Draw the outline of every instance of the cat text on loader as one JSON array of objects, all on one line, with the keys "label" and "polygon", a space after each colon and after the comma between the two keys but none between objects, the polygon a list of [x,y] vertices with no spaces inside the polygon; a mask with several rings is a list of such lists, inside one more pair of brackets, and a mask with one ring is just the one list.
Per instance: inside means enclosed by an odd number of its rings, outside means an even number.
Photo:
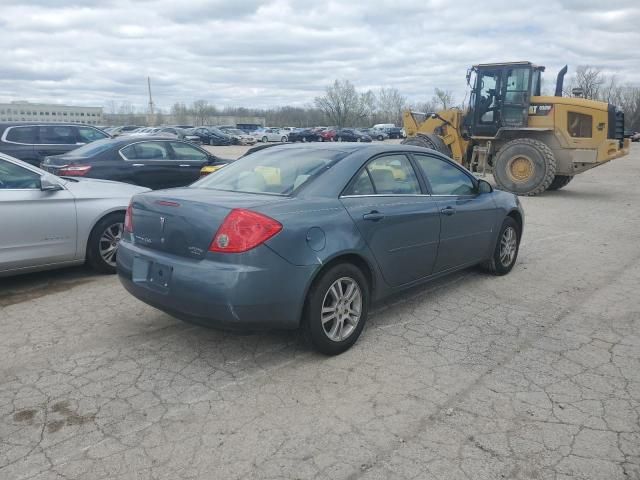
[{"label": "cat text on loader", "polygon": [[541,77],[544,67],[525,62],[476,65],[469,70],[467,77],[470,86],[474,77],[468,110],[451,109],[435,113],[404,112],[404,125],[408,137],[403,143],[428,147],[444,153],[473,171],[492,173],[499,188],[521,195],[534,195],[566,186],[575,175],[627,154],[629,150],[629,139],[624,139],[624,114],[612,104],[575,97],[562,97],[563,80],[567,69],[566,65],[558,74],[554,96],[540,96]]}]

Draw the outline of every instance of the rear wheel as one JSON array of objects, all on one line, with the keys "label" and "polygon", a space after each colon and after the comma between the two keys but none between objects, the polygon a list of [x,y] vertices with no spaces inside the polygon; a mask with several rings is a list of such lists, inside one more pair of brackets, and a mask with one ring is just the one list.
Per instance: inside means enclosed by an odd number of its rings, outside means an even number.
[{"label": "rear wheel", "polygon": [[317,351],[327,355],[337,355],[347,350],[356,342],[362,331],[368,315],[369,289],[368,282],[359,268],[352,264],[344,263],[330,268],[315,281],[307,297],[303,321],[306,334],[310,342]]},{"label": "rear wheel", "polygon": [[302,142],[305,143],[307,142],[307,137],[302,136],[304,137],[302,137]]},{"label": "rear wheel", "polygon": [[208,140],[208,144],[211,146],[215,145],[214,144],[214,140],[210,137]]},{"label": "rear wheel", "polygon": [[116,258],[117,250],[124,228],[124,213],[115,212],[107,215],[98,222],[94,227],[91,233],[88,241],[86,258],[91,267],[97,271],[103,273],[116,273]]},{"label": "rear wheel", "polygon": [[519,250],[520,236],[520,228],[516,221],[511,217],[507,217],[503,222],[493,254],[492,258],[481,266],[490,273],[499,276],[504,275],[510,272],[515,264]]},{"label": "rear wheel", "polygon": [[498,188],[522,195],[534,196],[547,190],[555,178],[556,161],[552,151],[546,144],[539,140],[524,138],[520,138],[511,141],[502,146],[494,158],[493,173]]},{"label": "rear wheel", "polygon": [[548,188],[548,190],[558,190],[564,187],[569,183],[570,183],[574,176],[556,175]]},{"label": "rear wheel", "polygon": [[377,138],[378,141],[383,141],[384,139],[385,138],[381,135],[380,134]]},{"label": "rear wheel", "polygon": [[418,146],[431,149],[441,153],[451,158],[452,153],[449,147],[445,143],[440,136],[433,134],[417,134],[416,136],[407,138],[402,141],[401,144],[411,145]]}]

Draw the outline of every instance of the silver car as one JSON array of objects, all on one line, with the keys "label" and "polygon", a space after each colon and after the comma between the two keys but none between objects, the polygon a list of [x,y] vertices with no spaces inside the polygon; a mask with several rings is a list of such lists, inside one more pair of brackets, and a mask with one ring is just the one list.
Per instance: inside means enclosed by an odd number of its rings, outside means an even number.
[{"label": "silver car", "polygon": [[58,177],[7,155],[0,154],[0,277],[33,271],[50,269],[88,262],[98,272],[115,273],[116,250],[122,233],[125,213],[132,195],[149,190],[145,188],[111,181],[73,177],[74,171],[67,172],[69,177]]}]

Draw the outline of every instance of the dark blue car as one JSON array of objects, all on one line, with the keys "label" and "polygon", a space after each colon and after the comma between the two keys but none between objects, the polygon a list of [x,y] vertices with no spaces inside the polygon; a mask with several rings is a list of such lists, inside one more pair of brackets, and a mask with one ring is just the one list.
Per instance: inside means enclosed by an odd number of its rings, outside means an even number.
[{"label": "dark blue car", "polygon": [[469,266],[480,265],[498,275],[509,273],[515,262],[523,229],[523,212],[516,195],[492,189],[491,185],[435,151],[407,145],[333,144],[279,145],[249,155],[186,188],[145,193],[134,196],[126,216],[125,232],[117,257],[120,279],[128,291],[143,301],[184,320],[205,325],[238,328],[304,328],[314,347],[325,354],[337,354],[351,347],[364,328],[370,303],[406,288]]}]

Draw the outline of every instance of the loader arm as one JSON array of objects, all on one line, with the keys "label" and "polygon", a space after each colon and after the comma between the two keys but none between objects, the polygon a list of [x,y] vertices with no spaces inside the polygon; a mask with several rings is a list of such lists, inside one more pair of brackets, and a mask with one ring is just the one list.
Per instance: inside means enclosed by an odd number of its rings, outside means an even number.
[{"label": "loader arm", "polygon": [[436,114],[407,111],[403,112],[403,125],[408,138],[421,133],[426,134],[436,134],[441,137],[444,142],[450,149],[454,160],[459,163],[463,163],[466,159],[468,143],[462,136],[463,111],[457,109],[442,110]]}]

